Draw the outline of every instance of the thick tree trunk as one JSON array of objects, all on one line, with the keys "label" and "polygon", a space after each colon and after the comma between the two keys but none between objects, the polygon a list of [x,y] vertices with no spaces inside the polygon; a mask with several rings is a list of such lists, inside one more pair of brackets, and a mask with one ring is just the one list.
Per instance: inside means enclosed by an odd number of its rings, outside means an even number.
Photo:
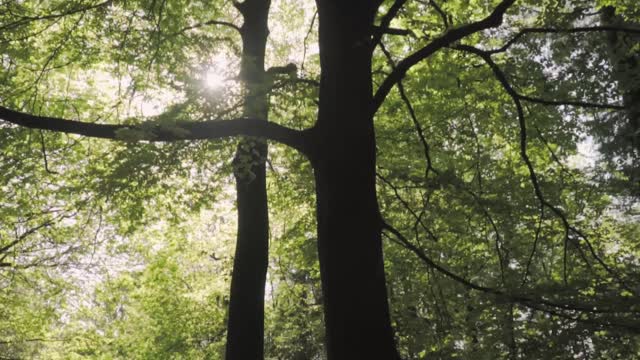
[{"label": "thick tree trunk", "polygon": [[[269,236],[265,165],[267,146],[265,142],[254,139],[241,139],[234,161],[237,195],[238,228],[236,248],[231,285],[227,333],[226,360],[264,359],[264,294],[268,260],[268,244]],[[241,66],[241,77],[245,83],[247,91],[243,112],[246,117],[267,119],[268,111],[268,103],[264,85],[265,76],[264,65],[265,50],[268,33],[267,23],[270,0],[248,0],[236,5],[244,18],[241,34],[243,45],[243,54]]]},{"label": "thick tree trunk", "polygon": [[372,115],[371,60],[371,32],[375,10],[374,2],[359,0],[344,1],[336,0],[318,0],[320,20],[321,77],[319,118],[314,131],[315,150],[312,156],[316,175],[318,229],[318,243],[326,326],[327,353],[329,359],[397,359],[397,355],[390,323],[383,263],[381,237],[381,222],[375,188],[375,139]]}]

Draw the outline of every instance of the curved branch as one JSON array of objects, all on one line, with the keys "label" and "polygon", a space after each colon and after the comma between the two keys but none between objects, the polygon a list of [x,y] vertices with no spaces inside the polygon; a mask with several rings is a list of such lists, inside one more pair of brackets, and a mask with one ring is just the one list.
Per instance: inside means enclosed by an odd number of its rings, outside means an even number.
[{"label": "curved branch", "polygon": [[441,18],[446,29],[450,27],[450,23],[446,13],[443,10],[434,0],[429,0],[429,4],[434,8]]},{"label": "curved branch", "polygon": [[308,48],[307,45],[310,37],[314,29],[314,25],[318,16],[318,10],[316,9],[313,16],[312,17],[309,27],[303,41],[303,54],[301,62],[301,72],[304,72],[305,60],[306,62]]},{"label": "curved branch", "polygon": [[570,34],[590,32],[622,32],[640,34],[640,28],[633,28],[610,26],[593,26],[591,27],[582,27],[561,29],[555,28],[524,28],[505,43],[502,47],[491,50],[487,50],[488,53],[493,54],[503,52],[507,50],[525,35],[537,33],[548,34]]},{"label": "curved branch", "polygon": [[170,127],[142,125],[118,125],[100,124],[50,117],[33,115],[13,110],[0,106],[0,120],[28,128],[75,134],[90,137],[124,141],[128,139],[122,134],[134,130],[136,141],[169,142],[187,140],[210,140],[238,136],[250,136],[266,138],[289,146],[307,155],[310,151],[308,137],[310,130],[299,131],[259,119],[243,118],[232,120],[217,120],[198,122],[177,122]]},{"label": "curved branch", "polygon": [[[402,99],[406,106],[423,148],[424,153],[427,164],[425,171],[425,179],[429,177],[429,172],[432,171],[439,176],[439,172],[433,168],[430,153],[430,147],[426,139],[423,129],[418,120],[413,106],[405,91],[402,80],[399,80],[397,84]],[[384,43],[380,43],[380,47],[392,69],[394,71],[397,67],[390,53],[385,47]]]},{"label": "curved branch", "polygon": [[521,102],[522,98],[509,82],[505,74],[491,58],[491,54],[487,52],[468,45],[457,45],[455,49],[468,52],[480,57],[488,64],[496,78],[507,93],[512,99],[516,107],[518,120],[520,129],[520,155],[528,169],[529,175],[535,194],[539,201],[541,206],[545,206],[551,210],[561,221],[565,229],[565,236],[563,264],[565,284],[567,280],[566,274],[567,270],[567,245],[570,240],[580,251],[579,241],[570,237],[572,232],[583,239],[594,259],[627,290],[636,295],[635,290],[630,287],[614,269],[607,265],[604,261],[597,253],[590,242],[584,234],[570,224],[564,212],[559,208],[548,201],[543,195],[538,178],[533,165],[527,153],[527,141],[528,143],[527,129],[523,107]]},{"label": "curved branch", "polygon": [[374,48],[380,41],[383,35],[389,31],[390,27],[390,23],[397,15],[406,2],[408,0],[395,0],[394,3],[386,14],[382,18],[379,26],[374,26],[373,38],[371,43]]},{"label": "curved branch", "polygon": [[194,24],[183,28],[171,34],[170,36],[175,36],[191,30],[207,26],[222,26],[230,28],[240,33],[241,31],[240,27],[230,22],[225,21],[213,20],[203,22]]},{"label": "curved branch", "polygon": [[615,309],[609,309],[600,305],[602,304],[594,305],[583,303],[562,303],[549,300],[540,297],[536,297],[525,294],[516,294],[494,288],[483,286],[468,280],[438,264],[426,255],[424,251],[413,244],[398,230],[383,220],[382,227],[396,237],[397,243],[413,253],[427,265],[449,278],[459,283],[468,288],[496,296],[519,304],[528,308],[545,312],[564,318],[577,321],[588,322],[603,326],[613,326],[622,328],[634,333],[640,333],[640,324],[633,322],[629,323],[625,322],[599,321],[595,319],[582,319],[579,317],[573,317],[559,311],[578,311],[593,314],[620,313],[629,313],[633,314],[638,313],[634,310],[626,308],[622,311]]},{"label": "curved branch", "polygon": [[430,56],[437,51],[467,36],[483,30],[500,26],[502,23],[504,13],[514,4],[515,0],[503,0],[494,10],[489,16],[480,21],[465,25],[448,31],[443,35],[435,39],[427,45],[399,62],[395,70],[385,79],[376,92],[373,101],[372,113],[375,113],[384,101],[386,97],[395,84],[402,80],[411,67]]},{"label": "curved branch", "polygon": [[108,0],[96,4],[83,7],[73,8],[65,12],[54,14],[43,15],[33,16],[20,16],[20,19],[10,23],[1,25],[0,28],[0,32],[7,32],[12,30],[27,23],[35,21],[51,20],[58,19],[64,17],[73,15],[78,13],[90,11],[99,8],[111,5],[113,2],[113,0]]},{"label": "curved branch", "polygon": [[[54,223],[51,221],[47,221],[45,222],[25,231],[24,233],[18,236],[12,241],[5,245],[0,248],[0,254],[3,254],[7,252],[12,248],[29,236],[35,233],[41,229],[51,226]],[[0,259],[0,260],[4,260],[4,256]],[[60,217],[63,218],[64,216]]]},{"label": "curved branch", "polygon": [[497,78],[501,83],[510,96],[519,102],[524,101],[549,106],[569,106],[610,110],[623,110],[627,109],[624,105],[595,103],[579,100],[557,100],[543,99],[520,94],[515,89],[508,81],[506,76],[503,71],[498,68],[491,58],[494,53],[491,51],[486,51],[467,45],[458,45],[451,48],[475,54],[482,58],[492,69]]},{"label": "curved branch", "polygon": [[433,232],[423,221],[419,215],[413,210],[408,202],[402,197],[398,188],[385,177],[378,172],[376,172],[376,177],[378,178],[385,184],[391,188],[396,198],[401,204],[412,216],[415,220],[417,225],[421,226],[432,240],[437,242],[438,238]]},{"label": "curved branch", "polygon": [[571,106],[589,108],[603,109],[614,110],[624,110],[625,108],[623,105],[594,103],[582,101],[570,100],[553,100],[541,99],[523,95],[517,94],[520,99],[528,102],[535,103],[548,106]]}]

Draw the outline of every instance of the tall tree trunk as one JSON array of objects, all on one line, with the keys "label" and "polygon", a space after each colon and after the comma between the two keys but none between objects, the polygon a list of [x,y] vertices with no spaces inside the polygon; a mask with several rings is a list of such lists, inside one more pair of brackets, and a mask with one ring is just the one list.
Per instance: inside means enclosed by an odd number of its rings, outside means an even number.
[{"label": "tall tree trunk", "polygon": [[371,58],[371,32],[376,7],[373,1],[361,0],[318,0],[320,26],[321,74],[319,118],[313,131],[315,150],[312,156],[316,179],[319,255],[325,314],[328,359],[398,359],[390,324],[383,262],[381,236],[381,222],[375,187],[375,138],[372,113]]},{"label": "tall tree trunk", "polygon": [[[264,296],[266,276],[268,264],[268,244],[269,236],[265,165],[267,146],[265,141],[247,138],[240,141],[234,161],[237,195],[238,231],[231,286],[227,333],[226,360],[264,359]],[[265,50],[268,33],[268,16],[270,0],[248,0],[235,5],[245,18],[241,30],[243,49],[240,75],[246,86],[246,93],[243,111],[244,116],[252,118],[268,119],[268,102],[266,93],[264,64]]]}]

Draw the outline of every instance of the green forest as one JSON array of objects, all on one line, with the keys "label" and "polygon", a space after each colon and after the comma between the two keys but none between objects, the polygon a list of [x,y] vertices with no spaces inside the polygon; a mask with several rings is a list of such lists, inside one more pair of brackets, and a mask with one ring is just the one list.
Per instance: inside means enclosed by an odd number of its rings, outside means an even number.
[{"label": "green forest", "polygon": [[629,0],[0,0],[0,359],[225,359],[229,360],[486,359],[640,359],[640,1]]}]

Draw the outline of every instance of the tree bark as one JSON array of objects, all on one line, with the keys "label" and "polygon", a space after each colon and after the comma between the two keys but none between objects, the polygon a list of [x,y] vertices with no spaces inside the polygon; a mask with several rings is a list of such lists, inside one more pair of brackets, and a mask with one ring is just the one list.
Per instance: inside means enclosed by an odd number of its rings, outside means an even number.
[{"label": "tree bark", "polygon": [[[240,140],[234,161],[234,174],[236,179],[238,226],[236,247],[231,284],[227,334],[226,360],[264,359],[264,296],[266,276],[268,264],[268,251],[269,233],[265,162],[267,151],[267,142],[253,138],[246,138]],[[266,93],[264,63],[266,43],[268,34],[268,16],[270,0],[247,0],[236,5],[245,20],[240,30],[243,44],[243,53],[241,63],[241,77],[245,84],[246,91],[243,115],[249,118],[268,119],[268,102]]]},{"label": "tree bark", "polygon": [[321,74],[319,117],[313,130],[314,152],[312,156],[316,180],[318,231],[318,244],[326,326],[326,343],[328,359],[398,359],[390,323],[382,253],[381,222],[375,187],[375,138],[372,111],[371,58],[371,31],[376,8],[374,2],[362,0],[341,1],[337,0],[318,0],[320,26]]}]

